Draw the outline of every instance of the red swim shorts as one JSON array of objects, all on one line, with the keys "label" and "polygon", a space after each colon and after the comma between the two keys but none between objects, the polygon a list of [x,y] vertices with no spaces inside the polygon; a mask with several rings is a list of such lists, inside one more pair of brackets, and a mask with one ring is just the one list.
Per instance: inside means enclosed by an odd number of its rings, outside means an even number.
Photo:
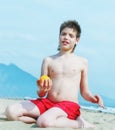
[{"label": "red swim shorts", "polygon": [[53,107],[57,107],[61,109],[65,112],[67,113],[69,119],[77,120],[76,119],[79,115],[80,117],[80,106],[78,104],[71,101],[65,101],[57,102],[53,102],[46,98],[40,98],[33,100],[29,100],[36,105],[40,111],[40,115],[41,114],[47,110]]}]

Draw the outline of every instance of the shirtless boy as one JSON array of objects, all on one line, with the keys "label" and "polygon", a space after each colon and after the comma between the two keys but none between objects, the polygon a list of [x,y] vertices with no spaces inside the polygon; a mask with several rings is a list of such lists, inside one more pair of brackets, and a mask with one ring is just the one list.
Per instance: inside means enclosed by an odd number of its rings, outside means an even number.
[{"label": "shirtless boy", "polygon": [[103,102],[100,96],[98,95],[92,95],[88,88],[88,62],[85,58],[75,55],[74,52],[75,47],[78,43],[80,38],[81,30],[81,29],[77,21],[73,20],[73,21],[69,20],[71,21],[65,21],[65,22],[61,24],[60,28],[59,39],[59,51],[56,55],[50,56],[44,59],[43,62],[41,72],[41,76],[46,75],[50,77],[50,79],[45,80],[45,79],[40,82],[40,80],[37,81],[38,87],[39,87],[38,92],[39,98],[35,100],[32,100],[19,103],[8,106],[6,110],[6,115],[9,120],[17,120],[22,121],[26,123],[35,123],[40,127],[60,127],[79,128],[84,127],[86,128],[94,126],[87,122],[80,116],[80,107],[78,103],[78,93],[79,89],[82,96],[88,101],[93,102],[91,103],[96,103],[100,106],[103,107]]}]

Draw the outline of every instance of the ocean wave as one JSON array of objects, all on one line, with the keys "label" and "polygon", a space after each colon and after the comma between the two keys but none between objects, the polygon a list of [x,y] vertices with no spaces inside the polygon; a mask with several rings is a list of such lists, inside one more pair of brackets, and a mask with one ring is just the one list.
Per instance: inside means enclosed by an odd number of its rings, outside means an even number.
[{"label": "ocean wave", "polygon": [[109,107],[103,107],[105,108],[91,106],[81,106],[82,109],[90,110],[100,112],[108,113],[115,114],[115,108]]}]

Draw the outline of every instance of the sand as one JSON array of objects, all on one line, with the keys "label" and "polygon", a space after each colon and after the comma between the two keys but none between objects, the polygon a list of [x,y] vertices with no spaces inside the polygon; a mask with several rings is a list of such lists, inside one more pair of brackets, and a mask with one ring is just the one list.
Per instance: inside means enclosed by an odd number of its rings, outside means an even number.
[{"label": "sand", "polygon": [[[66,130],[74,130],[71,128],[39,128],[35,125],[37,124],[26,124],[22,122],[18,121],[8,121],[4,114],[2,113],[4,112],[6,107],[8,106],[6,105],[12,104],[16,102],[20,102],[22,100],[16,99],[4,99],[0,98],[0,130],[63,130],[61,129]],[[81,109],[81,113],[84,119],[91,123],[95,125],[95,128],[91,128],[85,129],[87,128],[76,129],[79,130],[115,130],[115,114],[111,114],[99,112],[96,112],[94,111]]]}]

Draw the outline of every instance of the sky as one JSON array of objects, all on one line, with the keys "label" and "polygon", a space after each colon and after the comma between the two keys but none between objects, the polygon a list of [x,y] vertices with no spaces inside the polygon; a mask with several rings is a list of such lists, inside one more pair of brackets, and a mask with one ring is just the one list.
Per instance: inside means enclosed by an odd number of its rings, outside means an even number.
[{"label": "sky", "polygon": [[0,63],[8,64],[13,63],[22,69],[36,77],[40,77],[40,71],[43,58],[50,55],[57,53],[58,42],[59,34],[59,28],[62,23],[67,20],[76,20],[79,22],[82,31],[80,40],[76,49],[75,52],[76,55],[80,55],[88,59],[89,63],[89,87],[92,92],[101,94],[109,97],[115,99],[114,93],[115,91],[115,87],[114,83],[115,79],[115,50],[114,52],[115,44],[115,0],[94,0],[96,1],[90,0],[0,0]]}]

